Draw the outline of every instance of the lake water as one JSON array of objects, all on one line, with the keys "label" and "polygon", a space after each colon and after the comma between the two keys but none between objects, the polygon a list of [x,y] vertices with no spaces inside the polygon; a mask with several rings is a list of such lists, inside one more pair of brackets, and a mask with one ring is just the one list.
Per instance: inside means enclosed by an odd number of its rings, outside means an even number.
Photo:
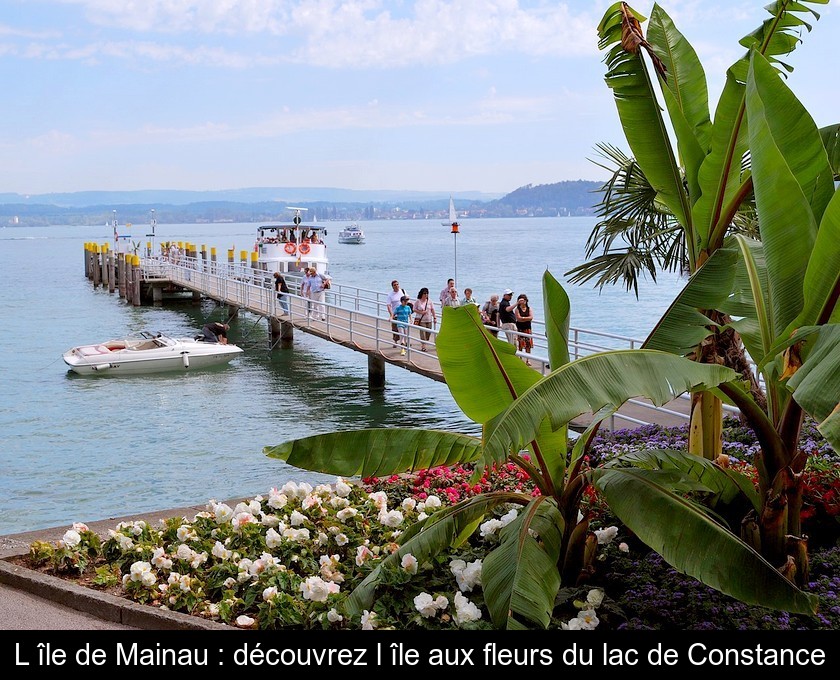
[{"label": "lake water", "polygon": [[[84,275],[84,242],[109,243],[112,229],[103,227],[0,228],[0,304],[7,317],[0,341],[0,534],[14,533],[265,492],[289,480],[316,482],[334,479],[293,468],[263,455],[263,447],[310,434],[369,427],[410,426],[479,433],[479,429],[460,413],[445,385],[388,365],[384,392],[368,391],[366,356],[299,332],[291,349],[268,350],[266,322],[246,313],[233,323],[229,339],[246,350],[228,366],[194,373],[136,377],[80,377],[69,373],[60,356],[69,347],[146,329],[191,336],[208,320],[222,320],[222,311],[213,304],[169,303],[163,307],[132,307],[107,290],[95,289]],[[434,301],[456,269],[460,288],[471,286],[480,302],[508,287],[528,294],[538,319],[542,319],[541,278],[546,267],[562,282],[564,272],[581,261],[592,218],[467,219],[456,238],[437,221],[362,221],[367,240],[362,246],[336,243],[342,223],[326,223],[330,271],[335,281],[387,292],[395,277],[412,297],[426,285]],[[572,326],[643,338],[671,301],[680,282],[667,274],[656,284],[642,284],[639,300],[619,287],[598,292],[590,286],[566,286],[572,301]],[[157,241],[184,241],[216,248],[220,259],[226,258],[226,249],[252,250],[257,224],[251,224],[157,225]],[[146,226],[135,224],[132,239],[145,243]]]}]

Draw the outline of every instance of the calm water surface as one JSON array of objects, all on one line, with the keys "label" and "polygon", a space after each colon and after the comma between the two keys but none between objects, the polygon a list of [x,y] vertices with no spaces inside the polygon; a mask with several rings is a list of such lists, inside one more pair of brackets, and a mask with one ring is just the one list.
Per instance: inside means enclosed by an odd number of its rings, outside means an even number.
[{"label": "calm water surface", "polygon": [[[228,366],[194,373],[135,377],[80,377],[69,373],[60,355],[71,346],[149,329],[175,335],[192,335],[208,320],[222,320],[222,311],[212,304],[170,303],[161,308],[128,306],[118,295],[94,289],[83,273],[83,243],[110,241],[111,229],[104,227],[0,228],[0,306],[7,316],[0,339],[0,535],[259,493],[290,480],[316,482],[334,479],[294,468],[263,455],[262,447],[309,434],[368,427],[419,426],[479,434],[479,429],[462,415],[444,385],[388,365],[385,392],[368,391],[366,356],[298,332],[292,349],[268,351],[266,322],[246,313],[235,321],[229,338],[247,351]],[[588,218],[466,220],[456,238],[436,221],[362,221],[368,239],[362,246],[336,243],[342,223],[326,224],[330,271],[336,281],[388,292],[395,277],[412,297],[425,285],[435,299],[455,270],[461,288],[471,286],[480,302],[508,287],[528,294],[538,318],[542,318],[541,275],[547,268],[562,282],[564,272],[582,260],[584,244],[593,222]],[[677,279],[665,276],[657,285],[642,286],[640,301],[622,290],[566,286],[572,300],[572,325],[643,338],[675,294]],[[251,251],[257,224],[216,224],[212,225],[157,225],[157,240],[182,240],[217,248],[221,259],[229,248]],[[146,226],[134,225],[135,240],[145,242]]]}]

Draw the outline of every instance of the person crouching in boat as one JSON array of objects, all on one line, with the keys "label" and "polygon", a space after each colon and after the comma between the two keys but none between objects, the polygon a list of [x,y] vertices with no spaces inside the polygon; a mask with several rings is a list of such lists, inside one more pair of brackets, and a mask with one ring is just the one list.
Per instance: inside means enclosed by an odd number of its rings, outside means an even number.
[{"label": "person crouching in boat", "polygon": [[212,322],[204,325],[202,329],[203,339],[206,342],[217,342],[220,344],[228,344],[227,332],[230,328],[228,324],[216,322]]}]

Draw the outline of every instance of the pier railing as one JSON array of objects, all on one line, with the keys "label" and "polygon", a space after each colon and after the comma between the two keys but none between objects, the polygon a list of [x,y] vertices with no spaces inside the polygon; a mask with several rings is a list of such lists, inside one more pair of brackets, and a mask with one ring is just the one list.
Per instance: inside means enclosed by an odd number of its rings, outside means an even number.
[{"label": "pier railing", "polygon": [[[269,317],[281,318],[330,338],[340,335],[341,341],[397,355],[403,348],[406,352],[405,360],[417,366],[432,361],[429,372],[440,368],[434,349],[439,328],[426,329],[412,324],[407,327],[408,346],[404,348],[394,339],[386,293],[333,281],[330,289],[326,290],[323,306],[301,295],[301,277],[293,274],[284,275],[290,291],[287,313],[275,294],[273,273],[241,262],[218,262],[182,256],[175,262],[162,258],[145,258],[140,261],[145,280],[165,279],[218,300]],[[572,327],[570,331],[569,352],[573,360],[598,352],[620,349],[636,349],[644,343],[640,339],[596,330]],[[545,324],[535,319],[531,336],[533,346],[531,354],[518,351],[516,355],[528,360],[535,369],[544,375],[550,372]],[[643,400],[631,399],[628,403],[640,408],[661,412],[685,423],[690,419],[687,412],[656,406]],[[615,420],[622,420],[635,426],[649,424],[652,420],[616,413],[609,424],[615,430]],[[421,330],[430,334],[429,340],[425,341],[428,351],[421,352]],[[509,332],[498,330],[498,338],[504,340]],[[726,411],[738,413],[736,408],[724,405]],[[687,394],[680,399],[691,399]]]}]

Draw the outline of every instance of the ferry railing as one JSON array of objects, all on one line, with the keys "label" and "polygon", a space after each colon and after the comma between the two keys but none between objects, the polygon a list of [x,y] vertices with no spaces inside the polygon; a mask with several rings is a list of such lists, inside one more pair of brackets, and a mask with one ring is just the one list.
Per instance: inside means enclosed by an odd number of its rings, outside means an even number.
[{"label": "ferry railing", "polygon": [[[276,296],[272,272],[241,262],[215,262],[204,259],[181,256],[177,262],[155,257],[142,259],[144,278],[167,278],[175,282],[198,288],[211,297],[257,311],[267,316],[283,318],[283,310]],[[394,340],[386,293],[333,282],[330,289],[325,291],[324,310],[326,332],[341,330],[348,334],[350,342],[370,341],[377,351],[402,349],[401,345]],[[590,329],[571,327],[569,333],[569,356],[574,360],[599,352],[640,347],[644,342],[637,338]],[[532,353],[517,351],[516,355],[527,361],[544,376],[550,372],[545,322],[534,320],[532,335],[498,329],[496,335],[501,340],[527,335],[533,342]],[[434,349],[440,328],[428,329],[409,323],[407,334],[406,361],[413,361],[412,355],[435,357]],[[287,274],[286,279],[289,290],[290,320],[302,325],[321,320],[308,318],[308,309],[314,302],[300,295],[301,277]],[[631,398],[628,403],[647,409],[658,410],[687,422],[690,415]],[[617,412],[610,420],[620,419],[639,425],[648,423]],[[428,351],[421,353],[418,347],[423,343],[420,331],[429,332]],[[738,413],[737,408],[724,404],[727,412]],[[690,395],[682,395],[681,399],[690,399]]]}]

